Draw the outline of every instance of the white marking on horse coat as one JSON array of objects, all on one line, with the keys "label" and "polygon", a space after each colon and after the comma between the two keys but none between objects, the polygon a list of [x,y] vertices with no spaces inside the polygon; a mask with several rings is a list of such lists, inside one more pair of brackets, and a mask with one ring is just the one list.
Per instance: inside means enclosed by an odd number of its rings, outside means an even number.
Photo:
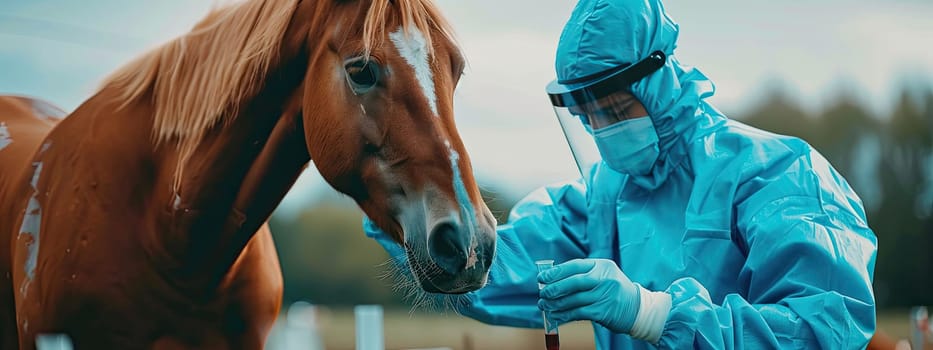
[{"label": "white marking on horse coat", "polygon": [[4,149],[7,146],[13,142],[8,129],[5,123],[1,122],[0,123],[0,150]]},{"label": "white marking on horse coat", "polygon": [[28,279],[33,279],[37,260],[39,245],[41,218],[41,209],[40,204],[37,198],[37,191],[38,181],[43,165],[40,161],[34,165],[35,169],[31,182],[34,192],[33,196],[29,200],[20,230],[20,235],[26,234],[31,236],[32,242],[27,243],[27,258],[24,267]]},{"label": "white marking on horse coat", "polygon": [[[18,238],[25,234],[30,236],[31,241],[27,242],[27,257],[24,266],[24,270],[26,277],[21,286],[21,292],[24,296],[28,290],[29,283],[34,279],[39,250],[42,214],[41,206],[38,200],[38,184],[41,173],[43,169],[43,163],[40,161],[33,163],[34,172],[30,182],[33,192],[27,205],[19,233]],[[51,146],[51,142],[47,141],[43,145],[39,153],[39,157]]]},{"label": "white marking on horse coat", "polygon": [[428,50],[424,36],[418,29],[411,27],[406,36],[401,28],[390,34],[390,38],[403,58],[411,65],[415,72],[415,75],[420,85],[432,111],[436,117],[438,116],[433,75],[429,61]]},{"label": "white marking on horse coat", "polygon": [[178,210],[180,208],[181,200],[180,195],[177,193],[174,194],[173,208],[174,210]]},{"label": "white marking on horse coat", "polygon": [[42,170],[43,164],[42,162],[37,162],[33,164],[35,168],[33,176],[32,176],[30,184],[34,191],[34,192],[38,192],[37,185],[38,187],[38,180]]}]

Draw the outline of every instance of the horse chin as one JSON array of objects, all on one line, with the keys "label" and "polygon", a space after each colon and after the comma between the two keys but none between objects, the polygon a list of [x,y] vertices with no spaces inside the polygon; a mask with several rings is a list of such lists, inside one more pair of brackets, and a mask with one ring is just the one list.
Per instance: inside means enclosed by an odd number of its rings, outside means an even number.
[{"label": "horse chin", "polygon": [[472,271],[466,271],[458,276],[453,275],[441,272],[434,274],[420,273],[417,271],[422,271],[422,268],[411,268],[422,290],[428,293],[458,295],[468,293],[479,289],[486,285],[487,277],[486,269],[481,269],[477,268]]},{"label": "horse chin", "polygon": [[426,187],[423,192],[413,196],[400,203],[397,220],[402,229],[409,266],[414,278],[425,292],[445,294],[462,294],[477,290],[485,285],[495,248],[495,229],[485,221],[478,220],[457,206],[455,201],[444,200],[449,196],[432,187]]}]

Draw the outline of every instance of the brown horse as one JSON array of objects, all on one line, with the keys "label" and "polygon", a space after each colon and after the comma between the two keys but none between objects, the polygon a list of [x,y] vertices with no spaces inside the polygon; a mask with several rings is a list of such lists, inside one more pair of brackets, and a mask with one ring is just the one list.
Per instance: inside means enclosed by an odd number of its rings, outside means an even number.
[{"label": "brown horse", "polygon": [[0,224],[0,247],[0,349],[32,349],[39,333],[68,334],[77,349],[112,349],[261,348],[280,307],[282,279],[266,220],[311,159],[332,188],[352,197],[367,216],[406,248],[411,269],[425,292],[459,294],[483,287],[494,251],[496,222],[480,196],[453,117],[453,94],[465,62],[445,20],[428,0],[249,0],[213,11],[190,32],[135,60],[106,79],[99,90],[60,122],[47,114],[41,102],[12,98],[0,99]]}]

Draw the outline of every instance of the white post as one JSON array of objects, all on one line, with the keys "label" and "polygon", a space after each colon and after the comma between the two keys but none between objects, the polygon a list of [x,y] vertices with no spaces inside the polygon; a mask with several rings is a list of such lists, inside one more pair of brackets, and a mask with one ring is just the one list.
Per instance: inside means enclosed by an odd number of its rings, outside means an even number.
[{"label": "white post", "polygon": [[355,315],[356,335],[356,350],[385,350],[384,346],[383,325],[383,308],[379,305],[359,305],[354,308]]},{"label": "white post", "polygon": [[283,328],[284,338],[286,345],[284,350],[320,350],[324,348],[318,333],[317,316],[316,306],[307,302],[299,301],[290,305],[285,317],[285,323]]},{"label": "white post", "polygon": [[73,346],[71,342],[70,337],[64,334],[39,334],[37,336],[35,345],[38,350],[72,350]]},{"label": "white post", "polygon": [[911,347],[918,350],[925,349],[926,339],[926,334],[929,328],[929,317],[927,308],[924,306],[916,306],[911,308],[910,312],[911,338]]}]

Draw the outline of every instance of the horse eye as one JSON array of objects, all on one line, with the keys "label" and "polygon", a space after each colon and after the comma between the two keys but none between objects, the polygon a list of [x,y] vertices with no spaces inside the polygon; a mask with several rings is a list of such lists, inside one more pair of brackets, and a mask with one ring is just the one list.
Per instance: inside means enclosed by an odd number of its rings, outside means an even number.
[{"label": "horse eye", "polygon": [[379,67],[376,62],[370,61],[356,60],[346,64],[345,68],[347,73],[349,84],[356,94],[362,94],[367,92],[373,88],[378,83],[380,75]]}]

